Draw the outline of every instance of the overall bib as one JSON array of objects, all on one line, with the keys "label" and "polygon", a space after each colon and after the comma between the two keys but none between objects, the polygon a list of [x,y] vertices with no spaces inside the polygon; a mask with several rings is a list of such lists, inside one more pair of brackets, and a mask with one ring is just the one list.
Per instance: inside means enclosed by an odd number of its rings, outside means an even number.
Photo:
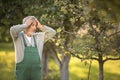
[{"label": "overall bib", "polygon": [[22,62],[16,64],[16,80],[41,80],[41,72],[40,59],[37,47],[36,42],[34,37],[33,35],[34,41],[34,46],[27,46],[27,44],[23,35],[22,35],[25,48],[24,51],[24,58]]}]

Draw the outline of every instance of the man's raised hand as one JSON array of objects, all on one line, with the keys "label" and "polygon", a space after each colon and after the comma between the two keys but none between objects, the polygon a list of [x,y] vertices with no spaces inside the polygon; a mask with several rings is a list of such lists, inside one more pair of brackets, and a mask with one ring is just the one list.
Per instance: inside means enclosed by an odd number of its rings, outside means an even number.
[{"label": "man's raised hand", "polygon": [[28,27],[29,26],[33,23],[33,19],[30,18],[26,20],[25,23]]}]

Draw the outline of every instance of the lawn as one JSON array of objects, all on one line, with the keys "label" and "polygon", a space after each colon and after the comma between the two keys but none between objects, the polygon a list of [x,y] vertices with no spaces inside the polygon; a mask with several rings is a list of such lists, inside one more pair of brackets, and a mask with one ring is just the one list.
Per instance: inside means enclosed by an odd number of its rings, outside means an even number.
[{"label": "lawn", "polygon": [[[11,44],[7,45],[8,46],[1,44],[3,45],[2,47],[0,43],[0,80],[14,80],[14,55],[15,57],[13,50],[13,45],[9,45]],[[89,61],[87,61],[86,65],[85,62],[82,62],[78,59],[74,57],[72,57],[69,65],[69,70],[70,74],[69,76],[70,80],[87,80],[88,74],[88,70],[90,63],[89,65]],[[104,64],[104,78],[105,76],[104,80],[119,80],[120,78],[120,60],[116,61],[109,61]],[[59,69],[57,65],[55,63],[53,59],[50,59],[49,62],[49,69],[54,71],[50,73],[50,76],[55,77],[55,76],[59,76]],[[98,74],[98,63],[94,61],[92,61],[92,65],[91,69],[90,80],[97,80]],[[9,48],[10,47],[12,48]]]},{"label": "lawn", "polygon": [[[70,62],[70,69],[69,67],[70,71],[70,80],[89,80],[87,79],[88,75],[89,65],[90,67],[89,60],[85,65],[85,62],[81,62],[81,61],[75,58],[72,58]],[[109,61],[104,64],[104,80],[119,80],[120,78],[120,60],[118,61]],[[92,61],[91,68],[90,80],[98,80],[98,63],[96,61]]]}]

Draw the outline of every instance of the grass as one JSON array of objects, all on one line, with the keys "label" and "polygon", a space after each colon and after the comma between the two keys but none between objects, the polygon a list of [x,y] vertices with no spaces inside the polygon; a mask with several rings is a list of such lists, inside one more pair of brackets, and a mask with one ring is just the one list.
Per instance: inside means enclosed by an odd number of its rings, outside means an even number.
[{"label": "grass", "polygon": [[[70,80],[88,80],[87,78],[88,76],[88,74],[89,64],[90,66],[89,61],[85,66],[85,62],[82,62],[76,58],[72,58],[70,62],[70,69],[69,67],[70,71]],[[120,60],[116,61],[109,61],[104,64],[104,80],[119,80],[120,78]],[[98,80],[98,62],[94,61],[93,60],[91,65],[92,65],[91,69],[90,80]]]},{"label": "grass", "polygon": [[7,52],[12,51],[13,53],[14,45],[11,43],[0,43],[0,51],[4,51]]},{"label": "grass", "polygon": [[[15,80],[14,77],[14,55],[15,57],[13,50],[13,44],[8,44],[8,47],[7,44],[0,44],[0,80]],[[87,61],[86,65],[85,62],[82,62],[78,59],[74,57],[72,57],[70,62],[69,65],[69,70],[70,74],[69,76],[70,80],[87,80],[88,73],[88,69],[90,64],[89,65],[89,61]],[[104,80],[119,80],[120,78],[120,60],[116,61],[109,61],[104,64]],[[54,70],[48,75],[54,78],[55,76],[59,77],[59,69],[58,67],[53,60],[54,59],[50,59],[49,62],[49,69],[52,70]],[[92,65],[91,69],[90,80],[98,80],[98,63],[96,61],[92,61]],[[57,80],[59,79],[54,79]]]},{"label": "grass", "polygon": [[13,52],[8,52],[0,51],[0,80],[14,80],[14,75],[13,77],[14,73],[13,71],[14,69],[14,56]]}]

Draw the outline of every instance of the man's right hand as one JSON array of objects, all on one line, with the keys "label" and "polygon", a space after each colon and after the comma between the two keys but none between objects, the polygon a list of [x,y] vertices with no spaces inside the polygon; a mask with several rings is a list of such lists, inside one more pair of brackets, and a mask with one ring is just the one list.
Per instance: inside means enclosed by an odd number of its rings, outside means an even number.
[{"label": "man's right hand", "polygon": [[25,23],[28,27],[29,26],[32,24],[33,20],[30,18],[26,20]]}]

